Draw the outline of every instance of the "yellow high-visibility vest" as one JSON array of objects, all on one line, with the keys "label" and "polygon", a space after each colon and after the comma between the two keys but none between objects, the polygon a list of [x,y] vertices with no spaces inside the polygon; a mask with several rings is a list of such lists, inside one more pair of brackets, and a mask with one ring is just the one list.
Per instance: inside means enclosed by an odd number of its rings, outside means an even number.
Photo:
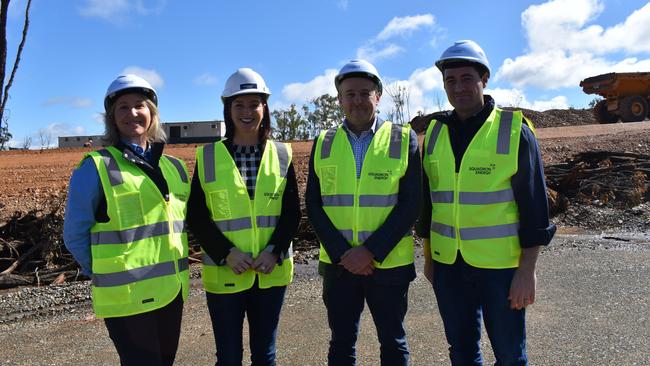
[{"label": "yellow high-visibility vest", "polygon": [[[250,199],[246,185],[226,146],[221,142],[212,143],[198,148],[196,155],[201,186],[205,194],[206,204],[216,225],[231,242],[240,250],[252,254],[254,258],[265,249],[281,215],[282,203],[288,169],[292,159],[291,145],[268,140],[265,146],[256,180],[254,199]],[[223,294],[240,292],[251,288],[257,277],[260,289],[288,285],[293,278],[293,257],[284,258],[269,275],[258,273],[251,269],[238,275],[232,272],[231,268],[224,265],[219,267],[204,251],[202,277],[205,290],[212,293]]]},{"label": "yellow high-visibility vest", "polygon": [[423,167],[428,176],[432,206],[430,233],[430,246],[432,258],[440,263],[451,264],[455,262],[458,250],[467,263],[475,267],[496,269],[518,267],[521,250],[518,237],[519,215],[510,180],[518,169],[518,154],[522,123],[521,111],[511,112],[495,108],[470,143],[462,159],[459,172],[455,173],[455,160],[449,137],[448,126],[434,119],[430,124],[425,137]]},{"label": "yellow high-visibility vest", "polygon": [[187,169],[181,160],[165,155],[160,158],[159,165],[169,189],[169,201],[165,200],[153,181],[141,169],[126,159],[127,155],[114,147],[109,147],[85,155],[92,159],[97,169],[106,199],[109,222],[98,222],[91,228],[92,284],[93,307],[97,317],[117,317],[138,314],[158,309],[170,303],[182,289],[183,300],[188,297],[189,271],[187,235],[185,228],[186,206],[190,189]]},{"label": "yellow high-visibility vest", "polygon": [[[361,246],[371,234],[382,226],[398,200],[399,181],[405,175],[408,164],[408,155],[410,132],[410,126],[399,126],[385,121],[375,133],[369,146],[363,162],[360,178],[357,179],[355,158],[346,133],[341,126],[322,132],[317,141],[314,160],[314,169],[320,181],[320,188],[324,211],[334,225],[351,246]],[[373,262],[376,268],[392,268],[413,263],[414,258],[413,239],[410,229],[382,262]],[[320,262],[332,263],[328,254],[321,243],[320,252]]]}]

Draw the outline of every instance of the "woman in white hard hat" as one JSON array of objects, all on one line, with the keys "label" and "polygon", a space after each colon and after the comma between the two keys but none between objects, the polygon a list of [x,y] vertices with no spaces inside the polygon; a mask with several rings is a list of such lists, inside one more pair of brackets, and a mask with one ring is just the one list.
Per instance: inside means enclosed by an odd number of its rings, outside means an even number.
[{"label": "woman in white hard hat", "polygon": [[228,78],[222,96],[226,134],[225,140],[205,145],[197,150],[197,161],[192,182],[192,191],[188,205],[188,224],[203,248],[203,281],[212,322],[216,346],[217,365],[241,365],[243,356],[242,333],[244,316],[248,318],[251,359],[252,365],[275,365],[275,341],[280,313],[287,285],[292,281],[293,263],[291,256],[291,243],[300,221],[300,207],[290,145],[270,140],[270,115],[268,105],[269,91],[262,77],[250,68],[241,68]]},{"label": "woman in white hard hat", "polygon": [[111,83],[105,96],[105,141],[111,145],[104,149],[86,154],[73,173],[70,181],[64,226],[64,243],[80,265],[84,274],[92,278],[93,306],[96,316],[104,319],[109,335],[117,350],[122,365],[173,365],[178,344],[183,304],[188,294],[189,277],[187,235],[184,228],[187,201],[190,189],[187,169],[181,160],[162,154],[165,136],[159,121],[156,92],[147,81],[135,75],[121,75]]}]

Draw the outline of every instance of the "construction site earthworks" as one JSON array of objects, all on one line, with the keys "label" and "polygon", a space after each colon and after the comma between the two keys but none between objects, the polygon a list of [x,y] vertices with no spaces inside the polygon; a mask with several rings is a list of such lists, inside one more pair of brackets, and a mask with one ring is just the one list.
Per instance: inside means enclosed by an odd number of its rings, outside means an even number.
[{"label": "construction site earthworks", "polygon": [[[647,188],[650,177],[650,122],[599,124],[595,121],[592,110],[571,109],[540,112],[524,110],[535,126],[544,164],[552,220],[558,227],[556,238],[541,254],[540,297],[554,297],[580,291],[581,284],[570,278],[572,271],[560,266],[579,267],[578,263],[550,265],[560,258],[582,258],[591,251],[608,250],[633,252],[640,261],[632,277],[645,278],[645,288],[633,295],[643,303],[631,303],[626,313],[637,311],[644,316],[627,319],[622,315],[616,326],[638,334],[620,335],[621,339],[639,337],[642,341],[620,341],[619,348],[628,348],[628,356],[603,356],[567,361],[567,353],[561,352],[556,356],[540,349],[544,342],[532,347],[530,353],[538,356],[539,364],[595,364],[589,361],[608,360],[602,364],[648,364],[647,342],[650,331],[647,302],[650,244],[648,238],[650,227],[650,193]],[[62,243],[62,227],[68,181],[75,166],[91,148],[67,148],[35,151],[0,151],[0,325],[17,332],[17,324],[35,318],[65,313],[79,306],[89,312],[87,281],[79,272],[76,264]],[[298,264],[296,275],[299,283],[301,276],[310,277],[309,281],[318,281],[315,271],[318,241],[306,219],[303,200],[303,220],[294,242],[295,260]],[[302,197],[306,184],[311,141],[292,142],[295,168]],[[47,303],[42,300],[27,300],[26,292],[38,294],[37,288],[64,287],[72,283],[84,283],[82,293],[60,291],[70,298]],[[571,334],[561,334],[561,325],[546,324],[543,314],[531,317],[531,324],[538,324],[529,337],[565,337],[571,343]],[[167,145],[165,153],[184,159],[191,173],[194,167],[196,145]],[[284,364],[311,364],[296,353],[295,358],[289,353],[280,357]],[[540,312],[551,313],[564,306],[554,299],[545,304],[541,301]],[[620,294],[613,292],[608,300],[581,299],[612,304],[621,304]],[[192,263],[200,263],[200,250],[193,240]],[[191,360],[190,351],[184,350],[182,341],[179,360]],[[617,264],[609,264],[612,277],[624,270],[615,268]],[[585,343],[608,344],[612,341],[586,339]],[[600,310],[591,309],[596,313],[584,315],[586,320],[596,318]],[[290,336],[281,334],[278,342],[292,342]],[[608,296],[593,289],[585,296]],[[571,346],[586,351],[595,345]],[[600,327],[585,328],[587,333],[600,331]],[[549,348],[557,347],[556,340],[549,340]],[[632,278],[622,278],[625,283],[638,281]],[[301,308],[300,301],[295,299],[295,310]],[[433,303],[433,295],[428,293],[427,300]],[[435,363],[437,355],[426,362]],[[416,354],[419,348],[417,344],[412,347]],[[315,306],[321,303],[316,294]],[[413,301],[418,301],[418,295],[413,295]],[[417,130],[422,130],[422,126],[413,126]],[[600,324],[604,329],[612,325]]]}]

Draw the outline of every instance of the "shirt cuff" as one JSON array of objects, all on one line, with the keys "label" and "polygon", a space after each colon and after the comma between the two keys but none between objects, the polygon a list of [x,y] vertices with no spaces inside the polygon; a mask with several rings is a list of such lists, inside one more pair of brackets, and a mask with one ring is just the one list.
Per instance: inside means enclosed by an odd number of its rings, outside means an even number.
[{"label": "shirt cuff", "polygon": [[536,246],[547,246],[551,241],[557,229],[556,224],[550,224],[547,228],[537,229],[520,229],[519,232],[520,247],[524,248],[528,248]]}]

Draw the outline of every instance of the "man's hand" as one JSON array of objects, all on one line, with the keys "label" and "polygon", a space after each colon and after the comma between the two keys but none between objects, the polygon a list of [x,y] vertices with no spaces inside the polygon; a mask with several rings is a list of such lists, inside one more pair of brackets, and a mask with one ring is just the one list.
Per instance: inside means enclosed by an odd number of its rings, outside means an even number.
[{"label": "man's hand", "polygon": [[511,284],[508,298],[510,301],[510,305],[511,309],[519,310],[533,304],[535,300],[536,286],[536,277],[535,268],[539,250],[539,246],[535,247],[522,249],[519,266],[514,275]]},{"label": "man's hand", "polygon": [[536,282],[536,276],[534,268],[532,271],[518,268],[515,273],[510,287],[510,291],[508,299],[510,300],[510,307],[513,309],[519,310],[533,304],[535,300]]},{"label": "man's hand", "polygon": [[278,255],[268,251],[262,251],[252,264],[254,270],[260,273],[268,274],[272,272],[276,264],[278,259]]},{"label": "man's hand", "polygon": [[240,274],[247,271],[253,263],[253,258],[249,253],[245,253],[234,246],[226,258],[226,263],[231,269],[235,274]]},{"label": "man's hand", "polygon": [[347,250],[341,257],[340,265],[342,265],[345,269],[354,274],[361,275],[368,275],[372,274],[374,267],[373,260],[374,256],[368,249],[363,246],[359,246]]}]

